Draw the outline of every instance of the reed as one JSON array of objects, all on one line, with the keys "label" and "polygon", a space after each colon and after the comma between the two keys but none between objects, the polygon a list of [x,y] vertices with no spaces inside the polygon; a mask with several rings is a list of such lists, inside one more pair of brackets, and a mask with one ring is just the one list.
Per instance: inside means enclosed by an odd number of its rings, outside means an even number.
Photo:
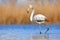
[{"label": "reed", "polygon": [[[12,2],[13,5],[12,5],[10,4],[6,6],[5,5],[5,4],[0,5],[0,24],[10,24],[14,23],[19,24],[24,24],[25,23],[30,24],[30,20],[29,19],[31,11],[31,9],[28,14],[27,12],[27,8],[29,7],[24,4],[22,4],[18,7],[15,6],[17,5],[14,5],[16,2],[16,0],[14,3]],[[35,15],[39,13],[41,13],[45,15],[46,15],[46,16],[49,21],[49,23],[60,23],[60,3],[58,1],[56,4],[52,4],[48,2],[47,1],[44,5],[44,3],[40,4],[36,3],[33,3],[33,6],[35,10]]]}]

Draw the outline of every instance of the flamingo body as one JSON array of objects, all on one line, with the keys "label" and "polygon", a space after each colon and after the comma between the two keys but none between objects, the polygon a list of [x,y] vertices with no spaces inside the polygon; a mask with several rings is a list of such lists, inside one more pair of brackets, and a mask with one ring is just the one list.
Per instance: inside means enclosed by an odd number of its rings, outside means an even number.
[{"label": "flamingo body", "polygon": [[46,17],[45,16],[41,14],[38,14],[33,17],[34,22],[38,23],[36,24],[41,24],[45,23]]}]

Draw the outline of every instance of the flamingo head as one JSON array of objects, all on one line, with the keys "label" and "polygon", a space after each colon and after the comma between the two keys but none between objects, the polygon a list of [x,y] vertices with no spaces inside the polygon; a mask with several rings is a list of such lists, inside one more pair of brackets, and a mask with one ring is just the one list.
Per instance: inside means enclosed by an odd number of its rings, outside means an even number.
[{"label": "flamingo head", "polygon": [[29,8],[33,8],[33,7],[30,3]]},{"label": "flamingo head", "polygon": [[33,9],[33,7],[30,3],[28,10],[27,8],[27,13],[29,13],[30,9]]}]

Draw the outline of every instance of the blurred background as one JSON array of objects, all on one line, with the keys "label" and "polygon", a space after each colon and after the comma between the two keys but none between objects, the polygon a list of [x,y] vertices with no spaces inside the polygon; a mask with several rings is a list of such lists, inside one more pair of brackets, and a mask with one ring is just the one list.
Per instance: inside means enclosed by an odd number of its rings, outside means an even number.
[{"label": "blurred background", "polygon": [[[35,10],[35,14],[33,15],[40,14],[40,13],[46,16],[49,21],[48,23],[53,23],[50,25],[51,24],[48,25],[43,25],[42,28],[41,33],[42,31],[43,35],[46,29],[46,26],[50,27],[49,28],[49,31],[47,33],[49,37],[49,40],[60,40],[60,0],[0,0],[0,38],[2,40],[31,40],[28,38],[31,38],[31,36],[38,35],[40,35],[40,29],[38,24],[31,24],[30,18],[31,10],[32,12],[31,8],[27,14],[27,12],[29,5],[32,4]],[[1,25],[2,24],[14,24],[12,25]],[[41,25],[40,24],[40,26],[41,26]]]},{"label": "blurred background", "polygon": [[48,23],[58,23],[56,24],[60,23],[60,0],[0,0],[0,24],[30,24],[31,23],[29,18],[31,13],[31,9],[29,12],[30,13],[27,13],[28,5],[31,4],[32,4],[35,10],[35,14],[33,15],[41,13],[45,15],[49,21]]}]

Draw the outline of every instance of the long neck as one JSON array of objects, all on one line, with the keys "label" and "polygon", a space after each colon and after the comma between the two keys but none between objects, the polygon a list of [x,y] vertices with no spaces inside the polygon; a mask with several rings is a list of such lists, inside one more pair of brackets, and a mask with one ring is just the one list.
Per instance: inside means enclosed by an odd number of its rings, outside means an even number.
[{"label": "long neck", "polygon": [[34,10],[33,8],[30,16],[30,21],[32,21],[33,20]]}]

